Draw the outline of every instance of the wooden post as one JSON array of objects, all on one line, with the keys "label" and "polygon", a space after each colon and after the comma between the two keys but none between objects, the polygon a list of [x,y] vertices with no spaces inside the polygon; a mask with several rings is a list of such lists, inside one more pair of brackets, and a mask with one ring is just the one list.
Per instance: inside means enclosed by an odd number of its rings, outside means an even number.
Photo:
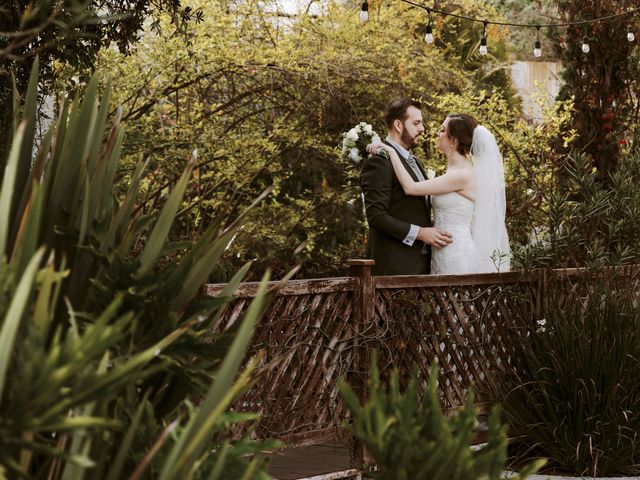
[{"label": "wooden post", "polygon": [[548,282],[548,270],[543,268],[544,269],[537,269],[535,272],[538,277],[536,284],[536,296],[534,308],[534,312],[535,316],[532,328],[535,328],[535,321],[541,320],[547,314],[547,292],[549,287]]},{"label": "wooden post", "polygon": [[[370,354],[368,347],[363,340],[363,335],[372,334],[366,331],[373,321],[376,299],[372,271],[375,261],[366,259],[348,259],[347,264],[350,268],[350,276],[356,280],[353,294],[352,317],[355,335],[354,342],[354,355],[352,387],[363,404],[367,398],[367,383],[369,374]],[[358,468],[363,469],[369,462],[365,456],[364,445],[359,441],[354,439],[352,454]]]}]

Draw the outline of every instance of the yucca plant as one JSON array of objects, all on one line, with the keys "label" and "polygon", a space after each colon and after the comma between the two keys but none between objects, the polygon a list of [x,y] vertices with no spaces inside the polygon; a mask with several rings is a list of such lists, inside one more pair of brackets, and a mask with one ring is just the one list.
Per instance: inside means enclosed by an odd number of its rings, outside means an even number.
[{"label": "yucca plant", "polygon": [[[514,334],[503,341],[512,361],[500,378],[498,398],[502,399],[507,420],[521,436],[518,450],[525,457],[541,457],[549,459],[549,467],[563,473],[578,476],[601,476],[636,475],[640,474],[640,384],[637,379],[640,368],[640,314],[636,294],[637,278],[632,281],[627,277],[606,278],[601,274],[595,278],[585,278],[559,288],[548,288],[550,309],[526,335]],[[554,291],[566,291],[573,288],[572,296],[556,295]]]},{"label": "yucca plant", "polygon": [[[345,425],[364,446],[375,462],[375,470],[367,474],[375,478],[390,480],[428,479],[433,480],[497,480],[503,478],[507,454],[507,427],[500,424],[500,408],[496,406],[490,414],[487,444],[474,452],[470,447],[476,433],[478,409],[473,406],[473,395],[469,395],[467,405],[451,418],[443,413],[437,391],[438,365],[432,365],[424,394],[419,395],[419,382],[416,374],[412,377],[405,391],[401,391],[397,370],[393,370],[388,388],[381,385],[375,355],[372,355],[367,402],[363,405],[352,390],[345,383],[339,384],[340,392],[353,417],[353,423]],[[525,478],[536,471],[543,463],[538,462],[522,468],[520,478]]]},{"label": "yucca plant", "polygon": [[97,79],[91,80],[83,96],[64,106],[35,153],[33,147],[36,116],[37,66],[35,62],[27,95],[17,117],[11,153],[1,166],[0,219],[0,478],[102,479],[139,478],[228,478],[230,470],[248,478],[265,478],[258,451],[275,446],[271,442],[258,446],[245,439],[236,444],[223,440],[229,423],[250,420],[252,416],[225,413],[233,401],[255,381],[251,366],[236,380],[256,320],[265,302],[262,290],[243,318],[227,335],[212,337],[207,327],[249,269],[246,264],[217,299],[200,298],[199,291],[239,225],[213,225],[194,243],[173,245],[169,241],[171,227],[196,160],[194,154],[159,212],[146,212],[136,201],[136,192],[144,171],[142,163],[136,170],[124,195],[118,199],[113,192],[123,134],[117,113],[108,129],[110,86],[106,86],[99,100]]}]

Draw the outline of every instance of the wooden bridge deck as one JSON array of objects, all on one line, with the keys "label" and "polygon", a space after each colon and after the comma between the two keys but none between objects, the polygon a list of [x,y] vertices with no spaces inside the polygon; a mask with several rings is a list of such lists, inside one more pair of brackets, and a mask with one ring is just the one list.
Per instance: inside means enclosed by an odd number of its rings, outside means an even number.
[{"label": "wooden bridge deck", "polygon": [[[348,444],[340,441],[333,441],[319,444],[288,448],[277,451],[271,454],[268,472],[275,480],[335,480],[342,479],[363,480],[369,477],[363,477],[360,471],[355,466],[355,460]],[[484,426],[477,433],[470,446],[473,449],[480,448],[487,443],[486,424],[486,417],[482,416],[478,418]]]},{"label": "wooden bridge deck", "polygon": [[284,449],[272,454],[269,466],[268,472],[275,480],[298,480],[302,479],[317,480],[360,479],[360,473],[354,467],[349,446],[340,442],[331,442],[322,444],[293,448]]}]

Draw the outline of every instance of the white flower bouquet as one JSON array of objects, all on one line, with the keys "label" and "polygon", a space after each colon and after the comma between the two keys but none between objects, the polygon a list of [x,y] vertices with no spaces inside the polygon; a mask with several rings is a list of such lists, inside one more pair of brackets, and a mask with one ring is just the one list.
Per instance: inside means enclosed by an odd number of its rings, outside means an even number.
[{"label": "white flower bouquet", "polygon": [[372,126],[364,122],[360,123],[348,131],[342,134],[343,139],[342,146],[342,159],[352,164],[359,165],[369,155],[366,150],[366,146],[375,142],[380,142],[380,138],[373,130]]}]

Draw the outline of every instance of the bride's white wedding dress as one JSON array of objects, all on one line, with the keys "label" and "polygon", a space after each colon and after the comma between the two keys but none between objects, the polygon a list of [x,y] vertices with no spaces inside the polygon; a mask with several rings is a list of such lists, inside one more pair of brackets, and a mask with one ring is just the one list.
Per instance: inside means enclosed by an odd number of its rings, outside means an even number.
[{"label": "bride's white wedding dress", "polygon": [[474,213],[474,202],[456,192],[450,193],[431,196],[432,207],[434,215],[434,227],[451,233],[453,237],[453,242],[447,246],[440,249],[432,247],[432,253],[431,274],[460,274],[475,273],[480,271],[480,253],[472,237],[472,224]]},{"label": "bride's white wedding dress", "polygon": [[432,248],[432,259],[431,272],[435,274],[456,274],[505,271],[510,270],[510,248],[505,222],[506,207],[505,186],[502,156],[492,133],[479,124],[474,130],[471,150],[474,168],[476,191],[476,199],[475,203],[456,192],[431,196],[434,215],[434,226],[452,234],[453,242],[442,249]]}]

